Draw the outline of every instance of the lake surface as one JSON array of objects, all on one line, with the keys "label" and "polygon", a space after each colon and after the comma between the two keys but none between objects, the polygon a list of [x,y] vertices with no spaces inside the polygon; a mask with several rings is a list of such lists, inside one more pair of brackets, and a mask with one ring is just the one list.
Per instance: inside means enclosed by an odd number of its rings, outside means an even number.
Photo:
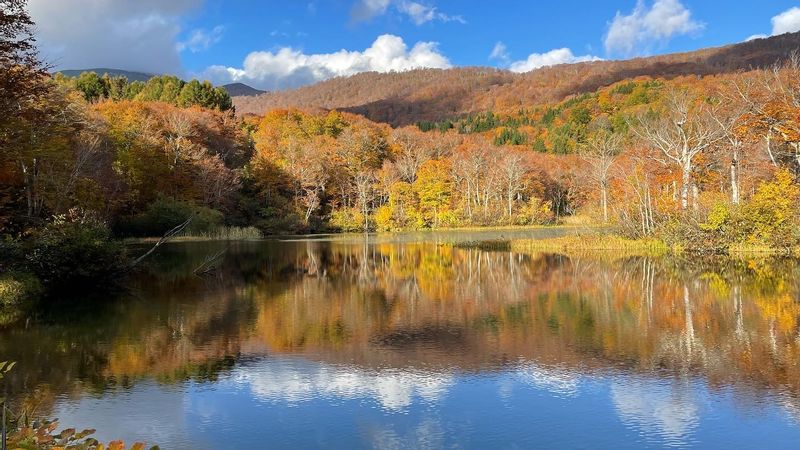
[{"label": "lake surface", "polygon": [[443,242],[558,233],[558,230],[517,231],[469,233],[428,233],[374,236],[332,236],[251,242],[172,243],[153,257],[125,291],[86,300],[82,307],[54,307],[30,321],[0,332],[0,357],[20,362],[7,381],[15,404],[58,419],[63,427],[97,428],[97,438],[147,442],[165,449],[286,448],[396,449],[437,448],[607,448],[800,449],[800,266],[793,260],[746,259],[721,263],[641,258],[604,258],[531,255],[452,248]]}]

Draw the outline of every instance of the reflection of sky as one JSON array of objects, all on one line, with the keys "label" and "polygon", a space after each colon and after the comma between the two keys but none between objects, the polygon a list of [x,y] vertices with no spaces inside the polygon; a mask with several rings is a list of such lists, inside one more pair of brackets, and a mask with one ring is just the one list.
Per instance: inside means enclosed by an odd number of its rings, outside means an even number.
[{"label": "reflection of sky", "polygon": [[167,388],[147,381],[104,397],[61,402],[56,413],[64,426],[95,427],[102,439],[151,437],[165,449],[242,448],[376,448],[380,449],[477,448],[764,448],[765,436],[771,449],[796,448],[800,428],[777,403],[745,415],[731,392],[710,389],[699,379],[667,380],[651,377],[581,374],[524,362],[503,372],[476,374],[391,370],[366,370],[356,367],[323,364],[296,357],[280,357],[246,362],[215,383],[188,383]]},{"label": "reflection of sky", "polygon": [[640,429],[643,435],[647,437],[661,437],[667,445],[681,446],[689,442],[699,419],[695,396],[690,390],[692,388],[686,383],[677,383],[667,384],[641,380],[622,380],[611,382],[611,397],[621,421],[626,425]]},{"label": "reflection of sky", "polygon": [[451,381],[451,375],[394,370],[378,371],[365,371],[350,367],[340,367],[309,363],[301,358],[288,358],[281,360],[271,360],[238,372],[235,380],[250,387],[254,397],[264,400],[294,403],[320,398],[343,399],[374,399],[386,410],[399,411],[411,405],[415,397],[428,402],[434,402],[446,391]]}]

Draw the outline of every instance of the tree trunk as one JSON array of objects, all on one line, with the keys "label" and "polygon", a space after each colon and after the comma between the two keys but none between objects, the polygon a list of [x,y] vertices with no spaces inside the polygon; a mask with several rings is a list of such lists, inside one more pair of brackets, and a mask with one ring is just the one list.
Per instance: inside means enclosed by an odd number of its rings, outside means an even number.
[{"label": "tree trunk", "polygon": [[603,219],[604,223],[608,223],[608,207],[607,184],[605,180],[601,184],[601,203],[603,215]]},{"label": "tree trunk", "polygon": [[739,168],[738,151],[734,151],[733,156],[730,167],[731,196],[731,200],[733,204],[738,205],[740,202],[739,177]]},{"label": "tree trunk", "polygon": [[689,203],[689,192],[691,181],[691,166],[688,164],[684,164],[682,172],[681,200],[681,207],[684,211],[688,209]]}]

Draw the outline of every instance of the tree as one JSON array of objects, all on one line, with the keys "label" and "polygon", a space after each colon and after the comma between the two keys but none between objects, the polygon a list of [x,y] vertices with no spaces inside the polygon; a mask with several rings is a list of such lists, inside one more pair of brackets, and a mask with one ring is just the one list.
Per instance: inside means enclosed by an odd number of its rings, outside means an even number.
[{"label": "tree", "polygon": [[422,164],[417,174],[417,178],[413,185],[416,194],[419,200],[419,207],[422,218],[426,224],[436,228],[440,225],[441,214],[449,209],[451,193],[451,181],[449,171],[449,164],[447,161],[435,160],[431,160]]},{"label": "tree", "polygon": [[622,150],[622,136],[611,132],[602,128],[592,135],[580,148],[579,156],[590,165],[590,173],[592,178],[598,185],[600,192],[600,200],[604,223],[608,223],[608,190],[609,186],[610,170]]},{"label": "tree", "polygon": [[94,72],[82,72],[75,80],[75,87],[82,92],[84,97],[87,102],[93,102],[109,96],[109,91],[108,78],[106,77],[102,78]]},{"label": "tree", "polygon": [[506,201],[506,211],[509,221],[513,213],[513,202],[522,191],[524,189],[524,185],[526,170],[523,164],[523,158],[518,154],[514,153],[510,153],[503,156],[500,161],[499,170],[501,180]]},{"label": "tree", "polygon": [[671,89],[665,93],[663,106],[659,116],[655,118],[641,116],[633,128],[634,133],[659,154],[653,157],[665,164],[675,165],[681,173],[681,208],[687,211],[689,204],[689,192],[693,184],[692,175],[695,159],[700,154],[706,151],[721,138],[720,129],[710,116],[706,106],[685,89]]}]

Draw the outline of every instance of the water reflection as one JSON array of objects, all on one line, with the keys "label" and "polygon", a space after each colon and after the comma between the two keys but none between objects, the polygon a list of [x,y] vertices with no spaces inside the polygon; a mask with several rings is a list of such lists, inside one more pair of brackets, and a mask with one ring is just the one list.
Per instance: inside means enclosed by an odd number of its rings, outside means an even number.
[{"label": "water reflection", "polygon": [[410,406],[415,398],[433,403],[445,393],[452,382],[451,375],[416,371],[385,370],[365,371],[355,367],[340,366],[311,363],[302,359],[265,360],[237,374],[235,380],[248,386],[255,398],[262,400],[295,403],[322,398],[346,399],[348,400],[364,398],[374,400],[383,408],[390,411],[402,411]]},{"label": "water reflection", "polygon": [[[206,448],[237,444],[273,437],[277,447],[368,447],[381,448],[501,445],[579,447],[604,443],[613,447],[712,446],[731,440],[733,445],[748,443],[747,429],[771,433],[773,448],[786,446],[800,436],[800,314],[798,264],[790,259],[692,262],[641,258],[599,259],[459,249],[433,242],[317,241],[238,243],[191,243],[171,245],[136,279],[130,292],[86,309],[62,306],[0,335],[0,355],[20,363],[8,381],[14,403],[100,429],[110,437],[155,436],[167,448]],[[226,251],[216,271],[197,277],[193,270],[226,245]],[[149,420],[113,421],[124,409],[142,406]],[[169,422],[174,435],[157,428]]]}]

